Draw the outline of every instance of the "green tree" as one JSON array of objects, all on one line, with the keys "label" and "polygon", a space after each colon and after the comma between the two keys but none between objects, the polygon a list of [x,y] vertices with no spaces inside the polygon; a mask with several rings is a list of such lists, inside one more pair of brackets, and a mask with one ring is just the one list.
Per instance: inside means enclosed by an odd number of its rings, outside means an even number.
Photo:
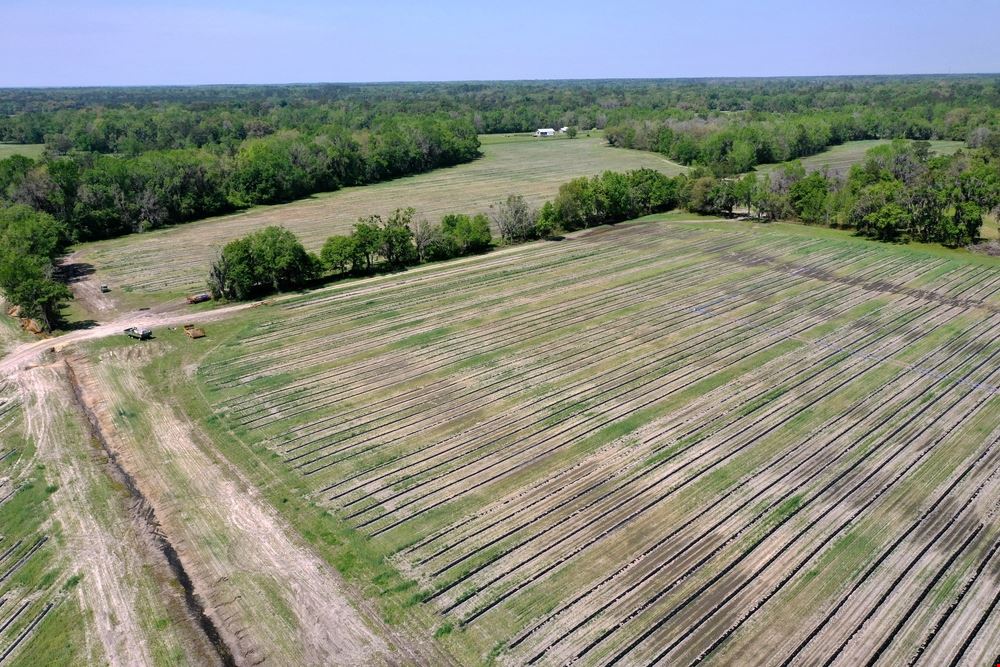
[{"label": "green tree", "polygon": [[746,208],[748,216],[752,215],[753,202],[756,196],[758,185],[756,173],[751,172],[746,174],[736,182],[734,194],[740,204]]},{"label": "green tree", "polygon": [[829,189],[828,179],[818,172],[813,172],[792,184],[789,189],[789,202],[796,215],[806,222],[822,222],[826,216],[827,210],[826,206]]},{"label": "green tree", "polygon": [[20,308],[21,316],[37,320],[45,330],[50,330],[57,319],[60,303],[72,297],[70,290],[63,284],[53,279],[54,270],[53,261],[66,243],[65,225],[48,214],[36,212],[25,205],[0,208],[0,289],[8,302]]},{"label": "green tree", "polygon": [[413,233],[411,227],[413,216],[416,211],[412,208],[396,209],[385,223],[381,231],[381,240],[380,253],[391,268],[402,268],[417,261],[417,255],[413,240]]},{"label": "green tree", "polygon": [[382,247],[382,218],[376,214],[366,218],[362,218],[355,224],[351,235],[355,242],[358,254],[364,259],[365,271],[371,271],[374,266],[376,258]]},{"label": "green tree", "polygon": [[593,224],[598,218],[598,200],[593,181],[585,177],[579,177],[571,180],[561,185],[553,202],[555,216],[563,230],[570,231],[585,228]]},{"label": "green tree", "polygon": [[900,239],[907,227],[908,221],[908,213],[904,208],[894,203],[888,203],[865,215],[863,229],[867,235],[882,241],[894,241]]},{"label": "green tree", "polygon": [[728,179],[719,179],[712,187],[709,194],[709,199],[711,210],[717,213],[722,213],[727,216],[731,216],[734,208],[738,202],[736,191],[736,183]]},{"label": "green tree", "polygon": [[323,264],[326,268],[336,274],[343,274],[353,271],[358,264],[363,260],[359,253],[355,239],[351,236],[335,235],[328,238],[322,247],[320,256]]},{"label": "green tree", "polygon": [[692,212],[704,214],[711,213],[715,211],[712,195],[716,185],[716,179],[712,176],[703,176],[693,180],[690,185],[687,203],[687,209]]},{"label": "green tree", "polygon": [[210,271],[208,285],[215,298],[244,300],[268,293],[302,287],[318,273],[317,260],[308,253],[292,232],[280,227],[269,227],[244,237],[233,240],[225,245]]},{"label": "green tree", "polygon": [[281,143],[272,139],[261,139],[247,142],[238,152],[235,158],[229,186],[229,200],[235,205],[240,207],[283,200],[288,198],[292,193],[291,180],[293,166],[290,155]]},{"label": "green tree", "polygon": [[461,214],[446,214],[441,221],[441,227],[444,233],[453,240],[459,254],[470,254],[483,252],[489,249],[492,243],[492,236],[488,217],[482,213],[472,216]]}]

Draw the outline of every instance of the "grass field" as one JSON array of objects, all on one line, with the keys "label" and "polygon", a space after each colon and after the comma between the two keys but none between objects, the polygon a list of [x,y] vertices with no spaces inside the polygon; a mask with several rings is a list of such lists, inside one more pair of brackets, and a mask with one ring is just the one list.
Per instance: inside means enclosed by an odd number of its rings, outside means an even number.
[{"label": "grass field", "polygon": [[684,169],[654,154],[607,147],[600,137],[542,140],[524,136],[502,137],[484,140],[482,158],[467,164],[388,182],[329,193],[290,204],[257,208],[247,212],[203,221],[156,232],[82,246],[78,259],[98,267],[98,279],[119,289],[147,292],[179,293],[194,289],[203,289],[208,268],[218,249],[227,241],[267,225],[283,225],[297,234],[310,250],[318,250],[329,235],[347,232],[359,217],[376,213],[385,215],[398,207],[415,206],[419,217],[436,220],[446,212],[483,212],[493,203],[511,193],[522,194],[535,206],[554,195],[561,184],[575,176],[596,174],[603,171],[653,167],[673,175]]},{"label": "grass field", "polygon": [[0,143],[0,159],[5,159],[14,155],[22,155],[34,159],[40,158],[45,148],[45,144],[18,144]]},{"label": "grass field", "polygon": [[208,339],[195,342],[168,331],[144,348],[151,361],[143,370],[101,354],[102,374],[146,378],[170,404],[183,408],[301,534],[403,633],[429,638],[463,664],[613,664],[860,663],[877,658],[888,664],[990,664],[1000,635],[1000,604],[994,575],[1000,567],[1000,423],[1000,339],[1000,262],[949,251],[872,244],[833,230],[678,219],[647,220],[319,290],[211,327]]},{"label": "grass field", "polygon": [[1000,239],[1000,220],[998,220],[997,216],[991,214],[984,216],[983,226],[981,230],[981,236],[986,239],[991,240],[996,240]]},{"label": "grass field", "polygon": [[[848,142],[831,148],[818,154],[800,159],[807,171],[814,171],[826,168],[833,173],[844,173],[853,165],[863,161],[868,150],[876,146],[891,143],[887,140],[866,140]],[[942,155],[951,155],[965,146],[964,142],[952,141],[930,141],[931,149],[934,153]],[[756,167],[758,172],[767,173],[775,170],[780,164],[767,164]]]}]

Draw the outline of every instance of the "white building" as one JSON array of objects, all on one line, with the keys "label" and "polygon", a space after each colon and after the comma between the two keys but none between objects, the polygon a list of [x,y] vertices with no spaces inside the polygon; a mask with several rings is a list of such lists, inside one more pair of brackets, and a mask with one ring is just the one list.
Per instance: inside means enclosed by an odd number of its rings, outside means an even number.
[{"label": "white building", "polygon": [[569,128],[570,127],[566,126],[559,129],[559,133],[560,133],[564,134],[568,132]]},{"label": "white building", "polygon": [[540,128],[535,131],[534,135],[537,137],[542,137],[555,136],[556,132],[553,128]]}]

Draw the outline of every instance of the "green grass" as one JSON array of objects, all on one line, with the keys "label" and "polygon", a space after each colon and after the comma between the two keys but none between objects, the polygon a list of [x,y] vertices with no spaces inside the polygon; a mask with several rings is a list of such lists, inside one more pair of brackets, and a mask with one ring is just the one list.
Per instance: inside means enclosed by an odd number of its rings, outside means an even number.
[{"label": "green grass", "polygon": [[[525,142],[533,142],[554,141],[571,140],[569,136],[557,133],[554,137],[535,137],[532,132],[522,133],[490,134],[478,135],[482,146],[491,146],[502,144]],[[579,130],[577,136],[573,140],[586,139],[596,139],[603,138],[604,134],[603,130],[591,129],[593,130]]]},{"label": "green grass", "polygon": [[45,144],[22,144],[0,143],[0,159],[5,159],[15,155],[21,155],[33,159],[39,159],[42,155],[45,148]]},{"label": "green grass", "polygon": [[79,574],[67,577],[59,553],[63,540],[59,524],[52,521],[52,502],[59,502],[58,486],[48,482],[50,478],[44,465],[36,464],[34,443],[18,432],[12,433],[8,430],[3,433],[5,447],[18,448],[18,455],[0,464],[0,475],[13,475],[13,482],[19,489],[13,497],[0,506],[0,529],[5,538],[1,546],[4,550],[21,539],[23,546],[3,565],[4,570],[13,565],[13,561],[45,535],[49,540],[0,586],[0,595],[13,597],[8,606],[19,603],[23,594],[38,597],[14,624],[8,628],[0,644],[4,646],[30,624],[48,601],[57,604],[14,654],[13,665],[66,665],[79,664],[85,641],[85,625],[79,622],[80,612],[75,600],[68,593],[79,581]]},{"label": "green grass", "polygon": [[[840,145],[833,146],[818,154],[802,158],[801,162],[807,171],[814,171],[826,168],[834,172],[846,172],[852,165],[862,162],[865,158],[865,153],[870,149],[877,146],[892,143],[888,140],[863,140],[846,142]],[[964,142],[936,140],[930,142],[932,152],[942,155],[951,155],[964,146]],[[757,165],[756,171],[763,173],[770,173],[782,165],[773,162],[772,164]]]},{"label": "green grass", "polygon": [[321,194],[290,204],[258,207],[248,211],[127,237],[82,245],[83,260],[94,264],[98,272],[96,280],[124,289],[174,298],[187,291],[203,290],[207,270],[218,249],[227,241],[268,224],[281,224],[297,234],[310,250],[318,250],[329,235],[347,232],[359,217],[376,213],[386,215],[396,208],[412,206],[417,209],[417,219],[437,220],[447,212],[487,212],[490,206],[510,194],[522,194],[535,207],[554,196],[561,184],[577,176],[591,176],[607,170],[621,171],[643,167],[655,168],[673,176],[686,168],[670,162],[658,154],[610,147],[596,134],[588,139],[583,132],[575,139],[537,140],[533,137],[487,138],[482,146],[483,157],[470,163],[387,182]]},{"label": "green grass", "polygon": [[[35,667],[41,665],[56,667],[72,667],[90,662],[86,657],[83,649],[88,643],[86,632],[87,622],[80,622],[87,618],[74,597],[63,597],[35,629],[33,633],[14,657],[10,664],[15,667]],[[32,612],[31,619],[42,609],[38,608]]]}]

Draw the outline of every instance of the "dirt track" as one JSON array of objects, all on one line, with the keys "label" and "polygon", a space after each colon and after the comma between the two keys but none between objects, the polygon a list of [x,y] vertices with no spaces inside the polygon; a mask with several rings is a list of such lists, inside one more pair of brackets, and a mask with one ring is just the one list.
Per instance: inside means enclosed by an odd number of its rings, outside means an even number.
[{"label": "dirt track", "polygon": [[[73,362],[87,406],[97,415],[105,438],[119,452],[120,462],[133,476],[155,513],[165,535],[175,544],[179,557],[238,664],[257,664],[265,660],[277,664],[350,665],[395,663],[389,649],[348,602],[345,588],[334,571],[291,537],[272,508],[228,465],[206,452],[194,425],[169,407],[152,399],[156,393],[141,380],[141,350],[103,356],[99,369],[77,359]],[[150,431],[119,428],[110,410],[124,396],[142,396]]]},{"label": "dirt track", "polygon": [[0,359],[0,377],[8,376],[35,363],[48,350],[61,351],[82,342],[120,335],[125,328],[132,326],[142,326],[150,328],[176,326],[187,323],[209,322],[227,318],[237,312],[257,306],[260,302],[236,304],[198,313],[188,313],[178,314],[146,312],[120,317],[116,319],[90,328],[73,331],[54,338],[43,338],[14,347],[10,353]]},{"label": "dirt track", "polygon": [[[26,370],[18,376],[25,407],[27,433],[35,442],[39,460],[55,477],[58,489],[53,511],[67,542],[65,551],[68,571],[82,576],[75,591],[81,607],[89,612],[92,624],[85,656],[100,656],[112,666],[157,665],[153,642],[192,663],[212,664],[214,653],[185,612],[181,598],[169,584],[167,565],[145,537],[123,494],[107,493],[110,482],[103,456],[86,437],[87,426],[81,415],[77,414],[63,363]],[[167,628],[153,631],[148,613],[172,620]]]}]

